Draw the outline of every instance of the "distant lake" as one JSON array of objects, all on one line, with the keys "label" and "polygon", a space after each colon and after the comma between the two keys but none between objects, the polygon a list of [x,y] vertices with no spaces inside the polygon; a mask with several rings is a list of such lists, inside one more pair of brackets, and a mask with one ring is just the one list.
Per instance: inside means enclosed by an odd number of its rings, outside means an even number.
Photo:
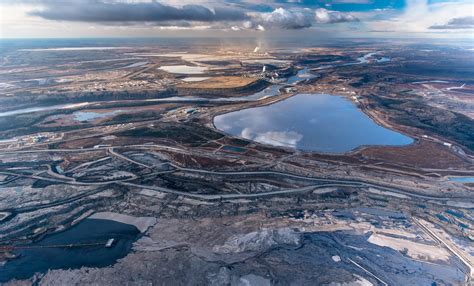
[{"label": "distant lake", "polygon": [[179,74],[201,74],[208,70],[208,68],[206,67],[199,66],[179,65],[171,65],[169,66],[162,66],[158,69],[163,70],[170,73]]},{"label": "distant lake", "polygon": [[74,117],[75,120],[80,121],[91,121],[97,119],[107,118],[108,117],[116,114],[122,112],[122,110],[112,110],[114,111],[106,112],[102,112],[84,111],[80,111],[73,113]]},{"label": "distant lake", "polygon": [[214,120],[215,127],[230,134],[258,142],[278,146],[291,147],[307,151],[315,151],[325,153],[344,153],[365,145],[406,145],[414,142],[411,138],[399,133],[376,124],[373,120],[355,106],[352,101],[340,96],[307,94],[300,94],[267,106],[246,109],[217,116]]},{"label": "distant lake", "polygon": [[[19,279],[26,279],[33,276],[37,272],[45,273],[49,269],[58,269],[79,268],[83,266],[90,267],[103,267],[115,263],[117,259],[121,258],[128,254],[132,247],[133,242],[138,238],[139,232],[137,228],[131,225],[108,220],[96,219],[86,219],[77,225],[62,232],[49,235],[39,242],[28,245],[34,247],[30,249],[20,249],[13,252],[20,257],[7,262],[4,266],[0,266],[0,283],[8,281],[14,278]],[[64,245],[67,244],[88,244],[91,243],[100,243],[103,245],[71,248],[66,247],[50,248],[41,248],[38,246]],[[114,238],[116,243],[110,248],[105,248],[104,245],[109,238]]]},{"label": "distant lake", "polygon": [[189,82],[197,82],[206,80],[210,78],[211,77],[188,77],[181,79],[182,81]]},{"label": "distant lake", "polygon": [[294,84],[307,79],[311,79],[315,77],[316,76],[312,74],[307,67],[306,67],[301,70],[298,71],[296,75],[289,77],[287,81],[287,84]]}]

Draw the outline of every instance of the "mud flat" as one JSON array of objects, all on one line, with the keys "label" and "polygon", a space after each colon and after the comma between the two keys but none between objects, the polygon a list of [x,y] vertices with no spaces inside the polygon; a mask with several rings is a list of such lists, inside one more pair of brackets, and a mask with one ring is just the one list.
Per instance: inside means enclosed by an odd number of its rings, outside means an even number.
[{"label": "mud flat", "polygon": [[180,87],[185,88],[210,89],[214,89],[214,88],[218,89],[237,88],[247,86],[257,81],[257,79],[248,77],[228,76],[218,76],[220,77],[215,77],[204,79],[206,80],[190,82],[185,84],[181,84]]},{"label": "mud flat", "polygon": [[96,219],[109,220],[125,224],[134,225],[141,233],[145,232],[148,228],[156,223],[157,219],[153,217],[136,217],[117,213],[109,212],[101,212],[93,214],[88,219]]},{"label": "mud flat", "polygon": [[215,77],[205,81],[183,83],[177,86],[178,93],[181,95],[189,95],[205,97],[213,96],[214,97],[218,96],[223,97],[237,97],[245,95],[250,95],[262,91],[270,85],[267,81],[259,79],[236,77]]}]

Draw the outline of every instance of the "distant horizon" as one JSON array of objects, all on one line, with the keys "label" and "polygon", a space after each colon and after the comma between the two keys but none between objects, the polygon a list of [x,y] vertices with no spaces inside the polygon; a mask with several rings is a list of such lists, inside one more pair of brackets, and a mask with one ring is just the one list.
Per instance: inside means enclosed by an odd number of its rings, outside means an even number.
[{"label": "distant horizon", "polygon": [[[268,34],[264,35],[225,36],[205,36],[177,35],[173,36],[169,35],[155,36],[104,36],[58,37],[6,37],[0,38],[0,41],[31,40],[45,41],[52,40],[72,40],[70,41],[79,40],[149,40],[172,39],[189,39],[204,40],[208,39],[212,40],[241,39],[269,40],[290,41],[299,38],[295,36],[284,38],[277,35],[271,35]],[[474,44],[474,39],[463,37],[456,38],[440,37],[382,37],[368,36],[364,37],[362,36],[354,37],[346,36],[348,37],[341,36],[339,37],[311,38],[306,38],[303,40],[310,41],[328,42],[335,41],[366,40],[369,41],[405,41],[410,42],[425,41],[428,43],[435,41],[442,41],[447,43],[452,42],[468,42]]]},{"label": "distant horizon", "polygon": [[0,50],[2,53],[9,50],[32,49],[70,48],[89,47],[113,47],[134,48],[138,47],[168,45],[171,46],[175,45],[184,46],[194,45],[203,46],[218,46],[225,49],[249,49],[253,50],[256,45],[264,49],[297,47],[301,48],[322,47],[335,47],[360,44],[362,43],[378,45],[383,45],[389,43],[403,45],[442,45],[446,47],[460,48],[468,50],[474,50],[474,43],[471,39],[439,38],[379,38],[369,37],[363,38],[359,37],[319,38],[302,38],[302,39],[274,37],[262,35],[258,37],[254,36],[238,37],[201,37],[181,36],[167,37],[163,36],[157,37],[99,37],[47,38],[0,38]]}]

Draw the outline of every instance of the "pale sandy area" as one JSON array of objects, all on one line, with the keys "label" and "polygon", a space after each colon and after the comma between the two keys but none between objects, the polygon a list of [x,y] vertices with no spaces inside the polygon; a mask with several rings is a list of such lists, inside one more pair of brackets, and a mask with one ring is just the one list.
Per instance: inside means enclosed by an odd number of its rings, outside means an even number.
[{"label": "pale sandy area", "polygon": [[122,223],[133,225],[142,233],[146,231],[150,227],[156,224],[157,219],[153,217],[136,217],[117,213],[109,212],[100,212],[92,215],[88,218],[95,219],[100,219],[111,220]]},{"label": "pale sandy area", "polygon": [[448,261],[450,256],[447,250],[443,248],[436,245],[430,245],[414,242],[409,240],[391,237],[376,233],[374,233],[369,237],[368,242],[381,246],[385,246],[400,251],[406,249],[408,250],[407,255],[412,258],[421,260],[436,261]]}]

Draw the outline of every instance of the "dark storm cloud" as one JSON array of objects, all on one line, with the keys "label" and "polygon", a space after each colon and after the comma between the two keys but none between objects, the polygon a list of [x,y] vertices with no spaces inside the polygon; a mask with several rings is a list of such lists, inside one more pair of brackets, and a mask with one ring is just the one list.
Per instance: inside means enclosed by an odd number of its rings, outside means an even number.
[{"label": "dark storm cloud", "polygon": [[449,20],[447,24],[439,25],[434,25],[428,28],[433,29],[441,29],[439,30],[448,29],[474,29],[474,17],[472,16],[467,16],[469,17],[454,18],[450,20]]},{"label": "dark storm cloud", "polygon": [[201,5],[186,5],[179,8],[162,4],[157,2],[145,3],[104,2],[100,1],[72,2],[46,1],[41,2],[47,5],[44,9],[31,12],[30,15],[38,16],[50,20],[74,21],[85,22],[154,22],[177,21],[198,21],[203,22],[226,21],[238,21],[248,19],[248,16],[241,10],[221,7],[217,7],[212,10]]}]

